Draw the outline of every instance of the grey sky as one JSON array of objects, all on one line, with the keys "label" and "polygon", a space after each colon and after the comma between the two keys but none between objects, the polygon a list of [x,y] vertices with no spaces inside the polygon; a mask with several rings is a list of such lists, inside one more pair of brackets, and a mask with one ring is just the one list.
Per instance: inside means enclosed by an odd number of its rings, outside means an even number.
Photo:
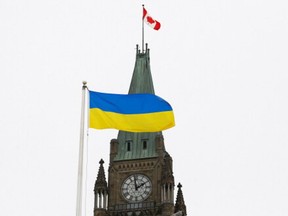
[{"label": "grey sky", "polygon": [[[152,74],[156,93],[170,102],[174,109],[176,121],[176,127],[163,132],[167,149],[173,158],[175,181],[181,182],[189,216],[255,216],[288,215],[288,156],[288,116],[287,112],[288,54],[288,2],[283,0],[267,1],[248,0],[236,1],[220,0],[166,1],[108,0],[102,1],[96,0],[76,1],[60,0],[38,1],[2,0],[0,4],[0,94],[1,101],[0,124],[0,203],[1,215],[47,216],[52,215],[67,216],[76,214],[76,192],[82,80],[86,80],[91,90],[115,93],[127,93],[134,66],[136,44],[141,44],[141,15],[143,2],[150,14],[162,24],[160,31],[155,31],[145,26],[145,42],[149,43]],[[110,139],[117,137],[117,130],[90,130],[88,140],[87,189],[87,215],[93,215],[93,187],[100,159],[104,159],[107,172]]]}]

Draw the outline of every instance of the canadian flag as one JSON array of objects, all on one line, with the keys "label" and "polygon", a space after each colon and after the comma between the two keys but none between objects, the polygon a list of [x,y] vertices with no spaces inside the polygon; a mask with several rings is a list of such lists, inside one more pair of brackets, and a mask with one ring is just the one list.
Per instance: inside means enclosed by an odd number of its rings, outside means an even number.
[{"label": "canadian flag", "polygon": [[159,30],[161,26],[161,25],[158,21],[153,19],[147,12],[147,11],[143,6],[143,19],[146,23],[147,24],[155,30]]}]

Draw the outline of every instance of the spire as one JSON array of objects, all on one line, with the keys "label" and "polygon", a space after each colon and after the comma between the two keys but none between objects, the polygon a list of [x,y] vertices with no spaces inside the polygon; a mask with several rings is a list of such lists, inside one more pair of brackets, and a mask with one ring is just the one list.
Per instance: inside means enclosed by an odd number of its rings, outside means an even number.
[{"label": "spire", "polygon": [[[156,137],[163,134],[161,132],[145,133],[135,133],[123,131],[119,131],[117,139],[118,140],[117,149],[118,149],[113,160],[117,161],[122,160],[127,160],[144,158],[148,158],[157,157],[158,153],[156,149]],[[154,94],[154,88],[153,83],[150,66],[150,52],[146,43],[145,50],[141,52],[138,45],[136,45],[136,59],[132,77],[129,89],[129,94],[142,93],[147,93]]]},{"label": "spire", "polygon": [[97,177],[94,188],[95,201],[94,206],[94,214],[95,212],[95,211],[99,211],[99,209],[105,209],[107,208],[108,190],[105,174],[103,165],[104,163],[104,162],[102,158],[99,162],[100,166],[99,168]]},{"label": "spire", "polygon": [[154,89],[151,72],[150,65],[150,51],[148,48],[148,44],[146,44],[144,52],[140,52],[139,47],[140,46],[136,45],[136,60],[133,73],[132,78],[130,85],[129,94],[138,93],[150,93],[154,94]]},{"label": "spire", "polygon": [[178,189],[176,201],[175,208],[175,213],[180,212],[182,212],[182,215],[185,216],[187,215],[186,211],[186,207],[183,196],[182,189],[181,190],[182,186],[180,183],[177,185]]},{"label": "spire", "polygon": [[103,165],[104,163],[103,159],[102,158],[99,162],[100,166],[98,172],[97,178],[95,184],[94,191],[97,190],[101,189],[102,190],[107,190],[107,185],[104,169]]}]

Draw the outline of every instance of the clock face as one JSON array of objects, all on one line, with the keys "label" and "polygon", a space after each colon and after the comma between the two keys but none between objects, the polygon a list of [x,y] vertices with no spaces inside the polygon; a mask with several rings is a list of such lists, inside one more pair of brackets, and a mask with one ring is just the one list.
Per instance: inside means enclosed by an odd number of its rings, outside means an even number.
[{"label": "clock face", "polygon": [[125,180],[124,181],[121,188],[122,194],[125,199],[130,202],[139,202],[145,200],[150,194],[152,190],[152,184],[150,180],[147,176],[140,174],[133,174],[135,175],[131,175]]}]

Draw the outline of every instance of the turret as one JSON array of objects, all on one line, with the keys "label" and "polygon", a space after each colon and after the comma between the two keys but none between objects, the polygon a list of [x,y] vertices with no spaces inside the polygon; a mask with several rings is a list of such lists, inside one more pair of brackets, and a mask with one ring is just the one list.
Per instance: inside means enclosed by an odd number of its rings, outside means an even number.
[{"label": "turret", "polygon": [[104,163],[105,162],[101,159],[99,163],[100,164],[97,177],[94,188],[94,216],[105,216],[108,204],[108,189],[105,174],[103,165]]},{"label": "turret", "polygon": [[173,171],[172,158],[166,151],[163,160],[163,165],[161,179],[161,193],[162,211],[162,215],[169,216],[171,215],[171,212],[174,212],[174,180]]},{"label": "turret", "polygon": [[[182,216],[186,216],[187,215],[185,201],[184,203],[184,199],[182,191],[182,185],[180,183],[177,185],[178,189],[177,196],[175,206],[175,214]],[[181,213],[183,214],[180,214]]]}]

